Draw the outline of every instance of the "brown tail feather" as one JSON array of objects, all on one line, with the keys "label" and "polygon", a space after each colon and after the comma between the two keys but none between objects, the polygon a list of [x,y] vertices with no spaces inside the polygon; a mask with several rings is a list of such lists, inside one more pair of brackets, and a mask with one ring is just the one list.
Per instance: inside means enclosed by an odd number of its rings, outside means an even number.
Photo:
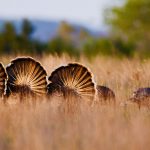
[{"label": "brown tail feather", "polygon": [[5,82],[7,78],[7,76],[4,68],[2,64],[0,62],[0,96],[1,98],[4,94],[5,88]]},{"label": "brown tail feather", "polygon": [[50,77],[49,76],[49,81],[50,81],[53,83],[49,85],[49,93],[51,93],[53,89],[53,87],[55,87],[55,91],[56,89],[60,91],[65,95],[70,91],[76,95],[80,96],[81,97],[86,97],[93,98],[95,93],[95,86],[93,81],[92,80],[92,76],[90,72],[89,72],[87,68],[79,64],[73,63],[75,64],[69,64],[66,66],[62,66],[58,68],[54,71],[52,73]]},{"label": "brown tail feather", "polygon": [[17,93],[28,94],[41,95],[46,93],[46,84],[47,86],[46,77],[47,76],[46,72],[40,64],[40,63],[36,61],[32,58],[26,57],[28,58],[18,58],[12,61],[11,61],[10,65],[7,66],[6,70],[8,75],[7,88],[7,92],[10,93]]}]

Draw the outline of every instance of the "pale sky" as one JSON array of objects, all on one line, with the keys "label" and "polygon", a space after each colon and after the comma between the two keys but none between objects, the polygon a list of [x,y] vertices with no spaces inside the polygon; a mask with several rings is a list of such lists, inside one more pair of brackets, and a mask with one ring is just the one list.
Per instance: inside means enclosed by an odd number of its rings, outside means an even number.
[{"label": "pale sky", "polygon": [[84,24],[94,28],[98,28],[98,29],[103,26],[103,12],[104,8],[114,5],[118,5],[117,4],[119,0],[0,0],[0,18],[20,19],[25,17],[30,18],[40,19],[47,20],[66,20]]}]

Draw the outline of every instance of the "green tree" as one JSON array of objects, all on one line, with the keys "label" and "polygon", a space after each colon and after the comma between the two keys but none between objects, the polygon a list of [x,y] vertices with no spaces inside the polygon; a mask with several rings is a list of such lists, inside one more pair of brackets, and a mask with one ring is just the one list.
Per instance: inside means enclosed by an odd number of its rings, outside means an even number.
[{"label": "green tree", "polygon": [[87,40],[90,36],[90,35],[86,29],[82,28],[81,27],[79,34],[79,39],[83,41]]},{"label": "green tree", "polygon": [[138,50],[142,52],[147,51],[149,51],[150,47],[149,40],[150,42],[150,17],[149,19],[150,13],[150,1],[148,0],[126,0],[123,5],[119,7],[115,7],[107,11],[106,16],[106,21],[112,28],[111,27],[111,32],[113,36],[113,38],[118,37],[116,38],[120,38],[126,43],[127,42],[133,43],[135,46],[136,50]]},{"label": "green tree", "polygon": [[28,19],[24,19],[22,25],[21,33],[18,37],[18,40],[20,44],[19,48],[20,47],[21,52],[26,53],[32,53],[36,51],[34,48],[34,42],[31,38],[31,34],[33,33],[34,29],[34,28],[31,23]]},{"label": "green tree", "polygon": [[29,39],[34,30],[33,26],[32,25],[28,19],[24,19],[22,25],[22,30],[21,34],[24,38]]},{"label": "green tree", "polygon": [[0,35],[0,52],[3,53],[13,53],[15,50],[17,46],[17,39],[16,41],[17,36],[16,33],[15,28],[12,23],[8,22],[6,22],[4,26],[4,28]]},{"label": "green tree", "polygon": [[113,53],[113,46],[110,39],[104,38],[100,38],[102,39],[89,39],[83,46],[83,51],[85,55],[89,58],[90,58],[100,55],[112,55]]},{"label": "green tree", "polygon": [[72,43],[68,42],[63,39],[59,37],[58,37],[56,38],[55,38],[48,43],[48,48],[47,52],[50,53],[54,54],[58,54],[59,56],[63,54],[64,53],[66,53],[70,55],[71,56],[78,56],[78,54],[79,54],[77,49],[74,47]]},{"label": "green tree", "polygon": [[71,25],[64,21],[63,20],[60,24],[59,28],[58,29],[58,37],[59,37],[65,40],[66,41],[71,41],[72,39],[72,34],[74,31],[74,29]]}]

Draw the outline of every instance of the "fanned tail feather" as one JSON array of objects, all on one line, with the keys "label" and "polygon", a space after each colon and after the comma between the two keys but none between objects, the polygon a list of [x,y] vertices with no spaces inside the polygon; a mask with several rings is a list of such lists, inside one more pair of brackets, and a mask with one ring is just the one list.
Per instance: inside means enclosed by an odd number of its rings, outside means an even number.
[{"label": "fanned tail feather", "polygon": [[5,90],[5,82],[7,78],[7,76],[4,68],[2,64],[0,62],[0,96],[1,98],[4,94]]},{"label": "fanned tail feather", "polygon": [[58,68],[54,71],[52,73],[50,77],[49,76],[49,81],[51,81],[51,82],[48,86],[48,92],[51,93],[54,89],[58,91],[61,91],[66,97],[67,93],[69,93],[82,97],[93,98],[95,94],[95,87],[94,82],[93,82],[91,73],[89,72],[87,68],[81,65],[76,63],[71,63],[73,64],[69,64],[66,66],[62,66]]},{"label": "fanned tail feather", "polygon": [[7,88],[7,93],[8,95],[12,93],[12,94],[16,93],[20,93],[24,95],[32,94],[33,95],[41,95],[46,94],[46,85],[47,87],[46,76],[47,76],[46,72],[40,64],[40,63],[29,57],[24,57],[26,58],[18,58],[12,61],[11,61],[10,65],[7,66],[6,71],[8,75]]}]

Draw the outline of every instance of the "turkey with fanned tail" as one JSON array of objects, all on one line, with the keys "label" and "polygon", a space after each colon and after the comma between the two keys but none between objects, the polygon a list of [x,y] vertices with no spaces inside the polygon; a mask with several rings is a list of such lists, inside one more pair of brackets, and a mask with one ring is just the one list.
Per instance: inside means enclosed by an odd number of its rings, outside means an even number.
[{"label": "turkey with fanned tail", "polygon": [[137,103],[137,104],[140,110],[141,106],[145,106],[150,109],[150,87],[146,87],[144,88],[140,88],[133,92],[133,96],[127,101],[130,101],[136,103]]},{"label": "turkey with fanned tail", "polygon": [[0,62],[0,97],[3,97],[4,96],[5,88],[5,84],[7,77],[5,70],[2,64]]},{"label": "turkey with fanned tail", "polygon": [[82,65],[75,63],[71,63],[66,66],[62,66],[53,71],[48,79],[51,83],[48,86],[48,93],[51,94],[56,93],[54,92],[60,93],[65,97],[72,96],[89,99],[89,100],[94,99],[95,93],[95,85],[93,81],[91,73],[87,68]]},{"label": "turkey with fanned tail", "polygon": [[6,71],[8,75],[7,88],[6,93],[8,97],[11,94],[17,94],[21,95],[21,98],[28,96],[36,96],[45,95],[46,93],[46,88],[47,84],[46,79],[47,74],[43,67],[41,66],[39,62],[35,61],[33,58],[27,57],[22,57],[24,58],[19,58],[12,60],[10,64],[6,67]]}]

